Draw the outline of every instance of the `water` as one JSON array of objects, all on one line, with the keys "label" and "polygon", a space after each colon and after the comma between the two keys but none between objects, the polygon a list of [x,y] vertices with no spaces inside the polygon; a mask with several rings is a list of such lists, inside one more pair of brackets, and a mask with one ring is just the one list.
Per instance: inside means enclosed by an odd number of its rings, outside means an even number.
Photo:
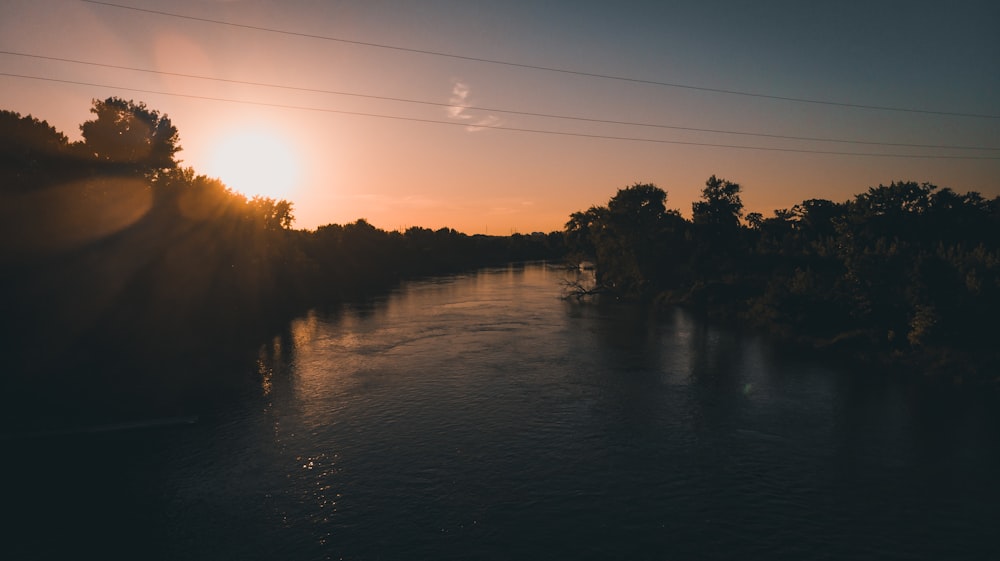
[{"label": "water", "polygon": [[64,555],[154,559],[882,559],[1000,559],[1000,546],[993,536],[1000,519],[1000,415],[993,395],[831,366],[791,355],[759,338],[708,326],[679,311],[659,315],[637,307],[584,304],[558,299],[565,271],[539,264],[410,283],[377,301],[299,318],[262,350],[247,397],[208,414],[191,426],[45,440],[8,463],[17,521],[9,527],[14,559]]}]

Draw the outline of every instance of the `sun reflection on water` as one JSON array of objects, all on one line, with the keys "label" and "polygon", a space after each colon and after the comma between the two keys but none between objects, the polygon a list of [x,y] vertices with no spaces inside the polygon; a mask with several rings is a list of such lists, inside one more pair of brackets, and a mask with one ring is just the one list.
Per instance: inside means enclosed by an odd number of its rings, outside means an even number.
[{"label": "sun reflection on water", "polygon": [[257,360],[258,373],[261,378],[262,395],[266,397],[271,395],[273,388],[273,378],[274,370],[265,363],[261,358]]}]

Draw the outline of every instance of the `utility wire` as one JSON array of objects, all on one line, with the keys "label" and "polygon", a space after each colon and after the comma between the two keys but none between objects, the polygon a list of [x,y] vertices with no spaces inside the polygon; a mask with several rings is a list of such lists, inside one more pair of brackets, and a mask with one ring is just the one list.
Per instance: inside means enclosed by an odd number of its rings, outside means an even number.
[{"label": "utility wire", "polygon": [[847,156],[918,159],[993,160],[1000,161],[1000,156],[927,155],[879,153],[849,152],[740,145],[605,135],[515,127],[497,125],[475,124],[431,119],[303,106],[178,93],[69,80],[0,72],[1,76],[103,88],[177,97],[287,109],[318,112],[455,126],[468,128],[485,129],[597,139],[706,147],[778,152]]},{"label": "utility wire", "polygon": [[170,17],[271,33],[405,52],[519,68],[633,83],[691,90],[730,95],[769,99],[790,102],[823,105],[859,109],[971,118],[1000,119],[1000,115],[935,110],[864,104],[774,95],[747,91],[708,87],[575,70],[522,63],[386,44],[354,40],[337,37],[244,24],[119,4],[96,0],[79,0],[86,3]]},{"label": "utility wire", "polygon": [[396,97],[293,86],[273,83],[240,80],[119,65],[11,51],[0,50],[0,54],[115,69],[227,83],[305,92],[354,97],[451,108],[459,108],[480,111],[488,111],[516,115],[608,124],[711,133],[748,136],[778,139],[895,147],[990,151],[1000,151],[1000,147],[902,143],[821,137],[798,136],[692,127],[651,123],[591,118],[586,117],[524,111],[484,106],[460,105]]}]

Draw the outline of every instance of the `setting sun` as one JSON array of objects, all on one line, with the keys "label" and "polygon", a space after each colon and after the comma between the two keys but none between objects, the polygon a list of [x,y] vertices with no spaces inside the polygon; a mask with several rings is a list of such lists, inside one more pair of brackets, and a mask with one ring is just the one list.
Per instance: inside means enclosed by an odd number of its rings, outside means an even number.
[{"label": "setting sun", "polygon": [[249,196],[257,195],[279,199],[290,197],[290,192],[296,185],[299,179],[301,167],[291,143],[279,134],[267,130],[253,129],[246,129],[232,132],[222,137],[213,148],[208,164],[207,174],[218,178],[229,187]]}]

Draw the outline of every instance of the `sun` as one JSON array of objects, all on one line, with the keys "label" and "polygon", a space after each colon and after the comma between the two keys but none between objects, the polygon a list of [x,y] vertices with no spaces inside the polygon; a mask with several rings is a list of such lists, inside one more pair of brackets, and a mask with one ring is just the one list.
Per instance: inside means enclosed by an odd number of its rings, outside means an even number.
[{"label": "sun", "polygon": [[280,134],[270,130],[258,129],[241,129],[226,133],[212,148],[208,164],[207,174],[218,178],[229,187],[249,197],[258,195],[278,199],[289,199],[292,190],[297,186],[301,173],[301,167],[292,143]]}]

